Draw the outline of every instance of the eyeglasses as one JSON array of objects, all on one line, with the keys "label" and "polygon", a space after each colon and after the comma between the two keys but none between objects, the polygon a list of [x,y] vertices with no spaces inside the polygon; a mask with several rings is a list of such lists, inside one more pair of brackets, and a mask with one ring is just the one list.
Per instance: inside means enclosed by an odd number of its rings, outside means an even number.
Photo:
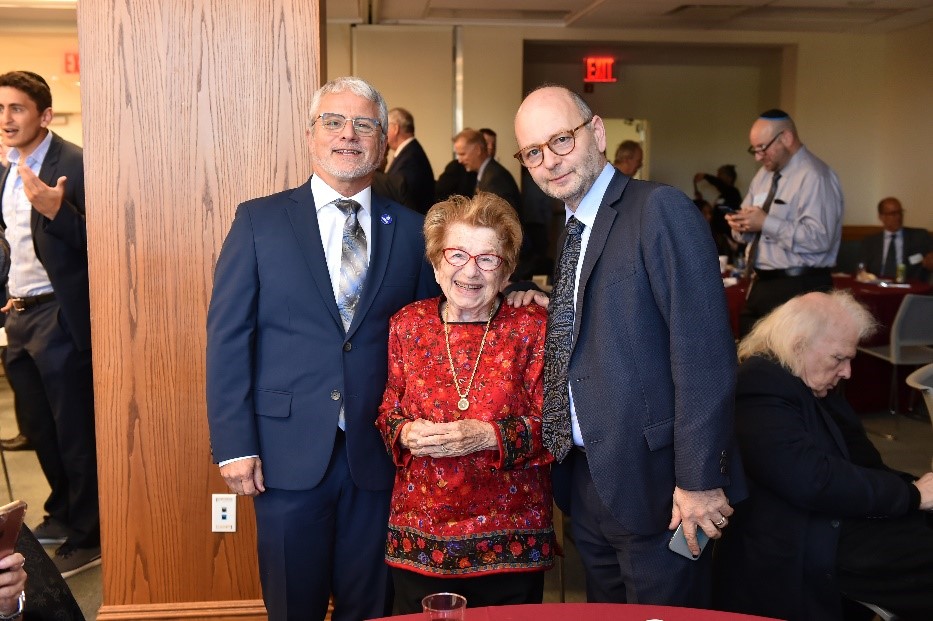
[{"label": "eyeglasses", "polygon": [[879,215],[883,217],[888,216],[899,216],[903,215],[904,211],[905,210],[898,210],[896,211],[882,212],[881,211]]},{"label": "eyeglasses", "polygon": [[560,132],[550,137],[547,142],[536,145],[532,145],[520,150],[514,156],[521,164],[527,168],[533,168],[542,164],[544,157],[544,147],[550,149],[554,154],[562,156],[571,153],[575,146],[575,134],[593,120],[593,116],[581,124],[572,130]]},{"label": "eyeglasses", "polygon": [[747,150],[749,154],[754,156],[765,153],[785,130],[780,130],[764,147],[759,147],[749,146]]},{"label": "eyeglasses", "polygon": [[485,254],[472,255],[463,250],[456,248],[445,248],[443,252],[445,260],[452,266],[457,267],[465,266],[473,258],[478,268],[484,271],[494,271],[503,263],[504,259],[498,255],[483,253]]},{"label": "eyeglasses", "polygon": [[334,113],[322,113],[316,117],[312,123],[312,126],[319,121],[322,128],[331,133],[338,133],[342,131],[349,120],[354,131],[357,135],[365,137],[373,135],[377,130],[381,129],[382,124],[379,120],[366,117],[360,117],[348,118],[340,114]]}]

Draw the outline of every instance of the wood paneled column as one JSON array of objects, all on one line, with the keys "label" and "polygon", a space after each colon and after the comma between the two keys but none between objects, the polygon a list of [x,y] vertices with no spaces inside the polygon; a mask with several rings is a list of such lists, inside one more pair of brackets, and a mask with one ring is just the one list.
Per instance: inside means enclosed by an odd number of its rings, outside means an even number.
[{"label": "wood paneled column", "polygon": [[264,619],[255,548],[255,524],[251,500],[239,498],[237,533],[211,533],[210,494],[227,491],[211,460],[205,409],[205,323],[215,261],[239,201],[293,187],[306,179],[310,169],[303,135],[311,96],[322,76],[322,0],[249,0],[245,2],[194,0],[81,0],[78,4],[95,385],[103,549],[103,604],[98,619]]}]

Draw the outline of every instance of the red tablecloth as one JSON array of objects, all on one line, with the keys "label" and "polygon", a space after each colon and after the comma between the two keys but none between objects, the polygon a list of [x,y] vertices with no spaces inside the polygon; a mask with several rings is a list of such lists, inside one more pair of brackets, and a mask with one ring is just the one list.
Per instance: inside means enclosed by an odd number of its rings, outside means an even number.
[{"label": "red tablecloth", "polygon": [[[911,282],[908,287],[882,287],[876,284],[858,283],[853,277],[836,274],[833,278],[834,288],[850,290],[856,298],[868,308],[879,322],[881,326],[876,334],[863,345],[881,345],[889,342],[891,325],[903,299],[908,293],[927,295],[933,293],[933,286],[927,283]],[[857,412],[876,412],[886,410],[888,406],[891,366],[880,359],[862,354],[856,357],[852,365],[852,381],[847,382],[845,389],[847,399]],[[747,282],[741,281],[736,285],[725,288],[733,331],[737,336],[739,327],[739,315],[744,305]],[[905,405],[911,391],[900,380],[901,394],[898,401]],[[906,377],[910,370],[906,366],[901,374]]]},{"label": "red tablecloth", "polygon": [[[579,619],[587,621],[642,621],[651,620],[674,621],[747,621],[760,620],[773,621],[769,618],[707,610],[661,606],[625,604],[567,603],[561,604],[517,605],[476,608],[467,608],[466,621],[565,621],[569,619]],[[424,614],[412,614],[385,618],[375,621],[426,621]]]}]

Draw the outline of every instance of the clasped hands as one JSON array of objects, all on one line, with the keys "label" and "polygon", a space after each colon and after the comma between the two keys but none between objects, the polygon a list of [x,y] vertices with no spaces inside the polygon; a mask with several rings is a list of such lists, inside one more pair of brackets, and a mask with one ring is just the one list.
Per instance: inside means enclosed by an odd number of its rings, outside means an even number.
[{"label": "clasped hands", "polygon": [[741,233],[756,233],[762,230],[767,215],[760,206],[747,206],[734,213],[726,214],[725,218],[732,230]]},{"label": "clasped hands", "polygon": [[492,424],[479,420],[469,419],[443,423],[437,423],[419,418],[404,425],[399,437],[402,447],[410,451],[413,456],[438,458],[463,456],[477,451],[497,448],[499,443]]}]

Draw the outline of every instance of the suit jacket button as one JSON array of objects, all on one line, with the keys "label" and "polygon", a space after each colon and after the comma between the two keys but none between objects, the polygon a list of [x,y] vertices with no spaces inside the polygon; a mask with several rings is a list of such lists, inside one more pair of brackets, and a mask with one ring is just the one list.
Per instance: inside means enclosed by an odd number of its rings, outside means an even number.
[{"label": "suit jacket button", "polygon": [[351,351],[352,347],[352,343],[348,341],[343,345],[343,349],[346,353],[347,352]]},{"label": "suit jacket button", "polygon": [[332,400],[336,401],[340,400],[341,396],[341,393],[337,390],[333,390],[330,396]]},{"label": "suit jacket button", "polygon": [[834,528],[838,528],[840,525],[840,521],[838,520],[832,520],[831,523],[831,527]]}]

